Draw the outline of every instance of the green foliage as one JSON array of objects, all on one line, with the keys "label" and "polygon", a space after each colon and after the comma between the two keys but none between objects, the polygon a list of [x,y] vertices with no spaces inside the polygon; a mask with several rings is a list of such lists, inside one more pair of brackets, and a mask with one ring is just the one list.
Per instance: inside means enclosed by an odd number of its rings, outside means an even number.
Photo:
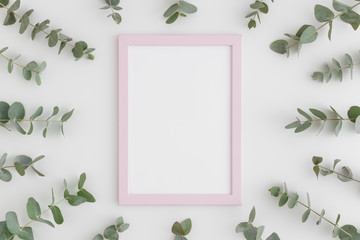
[{"label": "green foliage", "polygon": [[129,227],[130,226],[129,224],[124,222],[123,217],[120,217],[116,219],[115,224],[110,226],[105,229],[103,235],[99,234],[98,234],[91,240],[102,240],[104,239],[115,240],[119,239],[119,233],[126,231]]},{"label": "green foliage", "polygon": [[175,240],[187,240],[187,238],[185,236],[189,234],[192,228],[192,222],[190,218],[188,218],[181,222],[181,223],[176,221],[173,225],[172,228],[172,233],[175,234]]},{"label": "green foliage", "polygon": [[30,167],[38,176],[43,177],[44,175],[33,166],[35,163],[43,159],[45,156],[42,155],[37,157],[34,159],[25,155],[20,155],[15,157],[14,160],[14,165],[12,166],[4,166],[5,163],[7,159],[7,153],[4,153],[0,159],[0,180],[1,180],[5,182],[10,182],[12,178],[12,176],[11,172],[6,169],[15,168],[18,173],[21,177],[25,175],[25,170],[26,170]]},{"label": "green foliage", "polygon": [[122,20],[122,19],[121,15],[117,12],[115,11],[119,11],[122,10],[122,7],[119,6],[120,2],[120,0],[105,0],[105,3],[108,4],[100,9],[104,9],[103,10],[111,9],[111,11],[112,13],[108,15],[108,17],[112,17],[113,21],[117,24],[120,24]]},{"label": "green foliage", "polygon": [[40,74],[45,70],[47,65],[45,61],[44,61],[39,64],[34,61],[32,61],[25,65],[20,64],[16,61],[21,55],[18,56],[14,58],[9,58],[3,54],[7,49],[8,51],[8,47],[7,47],[0,49],[0,56],[2,57],[8,62],[7,69],[10,74],[13,72],[14,65],[18,66],[18,67],[22,68],[22,73],[25,80],[31,80],[33,76],[33,78],[37,84],[37,85],[41,85],[41,78]]},{"label": "green foliage", "polygon": [[[6,125],[11,124],[19,133],[24,134],[31,135],[33,131],[33,122],[45,123],[46,125],[43,131],[43,137],[47,137],[47,130],[50,123],[59,123],[61,126],[61,131],[64,136],[63,124],[68,121],[71,117],[74,111],[74,109],[69,112],[64,113],[60,120],[51,120],[52,117],[56,116],[59,112],[59,107],[54,107],[53,112],[51,116],[45,120],[41,120],[35,119],[42,115],[43,111],[43,107],[41,106],[37,109],[33,115],[28,119],[24,119],[25,115],[25,109],[22,103],[18,102],[13,103],[11,106],[6,102],[0,100],[0,126],[5,128],[10,131],[10,130]],[[28,132],[27,130],[26,132],[20,123],[24,121],[26,121],[30,124]]]},{"label": "green foliage", "polygon": [[51,227],[55,227],[55,225],[49,220],[42,218],[43,214],[49,211],[52,213],[55,223],[59,225],[64,222],[63,216],[59,207],[57,206],[61,203],[69,199],[65,198],[55,203],[55,199],[53,189],[52,191],[52,201],[47,210],[42,211],[39,203],[32,197],[29,198],[27,204],[26,203],[27,214],[30,221],[22,227],[20,226],[17,214],[14,212],[7,212],[5,217],[5,221],[0,221],[0,240],[8,240],[12,239],[16,236],[21,239],[26,240],[34,240],[34,237],[32,227],[28,226],[34,222],[39,222],[47,225]]},{"label": "green foliage", "polygon": [[[257,18],[259,23],[261,24],[260,13],[266,14],[270,11],[269,10],[268,4],[267,4],[262,0],[256,0],[254,3],[250,4],[250,8],[254,10],[247,15],[246,14],[245,18],[249,18],[248,29],[256,28],[257,24],[256,19]],[[274,0],[270,0],[273,2],[274,2]]]},{"label": "green foliage", "polygon": [[[360,15],[352,10],[360,4],[360,2],[356,0],[358,2],[352,6],[348,6],[336,0],[333,0],[333,7],[335,11],[340,12],[337,15],[330,9],[328,7],[317,4],[314,8],[314,14],[316,19],[320,24],[319,28],[312,25],[304,25],[299,29],[295,35],[287,33],[283,35],[289,38],[292,43],[290,44],[288,40],[278,40],[272,43],[269,47],[275,52],[280,54],[284,54],[286,53],[289,57],[289,49],[293,47],[297,47],[298,54],[301,49],[303,44],[308,44],[312,43],[316,41],[318,37],[318,33],[321,29],[327,25],[329,26],[328,35],[329,40],[331,41],[332,32],[333,26],[333,21],[338,18],[344,22],[350,24],[354,30],[357,30],[360,24]],[[321,80],[321,75],[318,71],[313,77]],[[335,69],[340,75],[339,71],[336,66]]]},{"label": "green foliage", "polygon": [[338,136],[342,128],[343,121],[349,121],[354,123],[356,133],[360,133],[360,107],[356,106],[351,107],[348,112],[348,118],[344,118],[340,116],[334,108],[330,106],[330,108],[335,116],[335,118],[330,118],[323,112],[319,110],[315,109],[308,109],[316,118],[312,118],[309,114],[298,108],[297,110],[299,114],[303,116],[306,120],[301,121],[298,117],[296,121],[285,126],[286,129],[295,129],[295,133],[299,133],[304,131],[311,127],[315,122],[321,123],[320,128],[318,134],[322,131],[327,121],[336,121],[337,124],[334,130],[336,136]]},{"label": "green foliage", "polygon": [[[332,235],[334,238],[337,237],[342,240],[346,240],[353,239],[352,237],[357,237],[357,231],[355,227],[351,225],[347,225],[342,227],[339,226],[340,216],[339,214],[337,218],[334,222],[325,217],[325,210],[323,210],[319,213],[312,209],[309,194],[307,194],[307,204],[299,201],[299,194],[289,194],[285,185],[285,189],[283,193],[280,187],[276,186],[272,187],[269,191],[272,196],[276,197],[281,196],[279,203],[280,208],[281,207],[286,205],[282,203],[283,196],[286,196],[286,202],[288,202],[288,207],[291,209],[298,205],[302,206],[306,208],[306,210],[302,216],[302,222],[304,223],[307,221],[311,214],[316,215],[318,218],[317,225],[320,225],[323,220],[332,225],[333,225],[333,230]],[[312,160],[316,163],[321,162],[321,159],[316,157]],[[355,229],[355,231],[350,231],[349,228]],[[353,238],[356,239],[358,238]]]},{"label": "green foliage", "polygon": [[181,0],[178,1],[178,2],[172,5],[167,9],[163,15],[167,19],[166,23],[168,24],[172,24],[173,23],[177,20],[179,16],[183,17],[187,17],[187,14],[192,14],[197,12],[197,7],[194,5],[188,2]]},{"label": "green foliage", "polygon": [[[260,240],[263,234],[265,228],[264,226],[256,227],[252,226],[256,216],[256,210],[254,206],[249,215],[249,220],[246,222],[242,222],[237,225],[236,230],[235,228],[236,233],[243,233],[245,239],[250,240]],[[274,232],[265,240],[280,240],[279,236]]]},{"label": "green foliage", "polygon": [[[88,48],[86,43],[82,41],[77,42],[74,44],[70,43],[73,39],[61,33],[62,29],[54,29],[49,32],[44,30],[49,29],[50,20],[45,20],[41,22],[34,24],[30,22],[30,16],[33,12],[32,9],[28,11],[22,16],[15,12],[20,8],[20,0],[16,0],[10,7],[0,1],[0,6],[7,9],[7,14],[3,24],[6,25],[13,25],[18,21],[20,24],[19,34],[23,34],[30,26],[33,28],[31,35],[32,40],[34,40],[39,32],[45,34],[45,38],[48,39],[48,47],[54,47],[59,44],[59,49],[58,53],[60,54],[67,44],[72,48],[72,52],[76,60],[78,60],[84,56],[93,61],[94,57],[91,53],[96,49],[92,48]],[[25,79],[29,76],[28,71],[33,69],[27,69],[27,75],[24,74]]]}]

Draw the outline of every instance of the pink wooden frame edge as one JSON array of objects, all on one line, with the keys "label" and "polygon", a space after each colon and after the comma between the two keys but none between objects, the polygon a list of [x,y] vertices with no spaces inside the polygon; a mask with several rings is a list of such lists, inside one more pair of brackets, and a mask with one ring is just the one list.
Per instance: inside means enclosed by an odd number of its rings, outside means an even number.
[{"label": "pink wooden frame edge", "polygon": [[[242,205],[242,179],[241,150],[241,93],[242,71],[242,39],[241,35],[120,35],[118,43],[119,59],[119,133],[119,204],[122,205]],[[194,194],[190,195],[178,195],[174,194],[166,195],[161,194],[157,195],[129,194],[128,179],[128,113],[128,47],[137,45],[152,46],[162,46],[177,45],[181,46],[202,45],[227,45],[232,46],[232,116],[231,120],[232,132],[232,158],[231,187],[232,193],[228,195],[198,195]]]}]

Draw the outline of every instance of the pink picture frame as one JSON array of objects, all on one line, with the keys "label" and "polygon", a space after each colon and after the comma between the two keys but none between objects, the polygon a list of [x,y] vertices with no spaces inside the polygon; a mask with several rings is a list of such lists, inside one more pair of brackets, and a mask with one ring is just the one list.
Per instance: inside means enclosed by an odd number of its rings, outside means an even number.
[{"label": "pink picture frame", "polygon": [[[241,92],[242,70],[242,39],[240,35],[120,35],[118,41],[118,46],[119,62],[118,66],[119,82],[119,136],[118,151],[119,163],[119,180],[118,184],[119,190],[119,204],[122,205],[241,205],[242,194],[241,143]],[[129,194],[129,182],[128,135],[128,113],[129,109],[128,96],[128,69],[129,65],[128,60],[128,50],[130,46],[231,46],[231,107],[231,147],[231,194]]]}]

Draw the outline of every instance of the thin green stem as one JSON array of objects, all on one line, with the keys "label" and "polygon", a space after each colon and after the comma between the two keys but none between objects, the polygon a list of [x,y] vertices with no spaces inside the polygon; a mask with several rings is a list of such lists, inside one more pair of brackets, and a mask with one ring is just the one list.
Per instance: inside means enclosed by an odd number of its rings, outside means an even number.
[{"label": "thin green stem", "polygon": [[[32,222],[33,224],[34,220],[32,220],[30,221],[22,227],[20,227],[20,230],[22,230],[26,227],[28,227]],[[51,210],[49,209],[51,208],[47,208],[46,210],[41,213],[38,217],[42,217],[41,216]],[[66,198],[63,199],[54,204],[53,206],[56,206],[62,202],[68,199]],[[9,240],[13,239],[13,238],[17,235],[13,234],[14,235],[10,236],[11,237],[6,240]]]},{"label": "thin green stem", "polygon": [[324,119],[326,120],[320,119],[313,119],[312,121],[308,120],[304,121],[301,121],[302,123],[311,122],[328,121],[337,121],[342,120],[347,121],[356,120],[356,118],[347,118],[345,119]]},{"label": "thin green stem", "polygon": [[[31,122],[42,122],[47,123],[45,122],[57,123],[61,123],[64,121],[58,120],[38,120],[34,119],[36,120],[24,119],[15,119],[16,122],[24,121]],[[0,122],[5,121],[9,121],[12,119],[0,119]]]},{"label": "thin green stem", "polygon": [[[360,63],[356,64],[351,66],[350,65],[342,68],[340,68],[340,70],[344,70],[359,66],[360,66]],[[323,74],[327,74],[335,72],[338,72],[339,70],[334,69],[326,72],[323,72]]]},{"label": "thin green stem", "polygon": [[[22,65],[17,63],[18,62],[13,61],[13,65],[14,64],[24,69],[26,67]],[[8,61],[10,61],[10,58],[9,58],[2,54],[0,54],[0,55]],[[40,73],[38,71],[32,70],[31,71],[35,73]]]},{"label": "thin green stem", "polygon": [[[9,8],[5,5],[0,2],[0,5],[6,9],[8,10]],[[46,32],[45,30],[41,30],[41,33],[42,31],[45,35],[46,33],[46,36],[49,36],[50,33]],[[65,43],[73,48],[75,47],[74,45],[69,43],[70,42],[65,42]],[[21,19],[22,17],[16,13],[14,11],[13,13],[14,15]],[[34,24],[30,23],[28,24],[34,28],[34,29],[37,28]],[[63,42],[60,39],[57,41]]]},{"label": "thin green stem", "polygon": [[[335,227],[336,227],[341,231],[343,232],[351,238],[352,238],[352,235],[336,224],[327,218],[323,216],[322,217],[323,221],[324,220]],[[321,214],[312,209],[311,207],[297,200],[296,202],[304,207],[308,209],[316,215],[320,217],[321,217]],[[292,198],[294,197],[288,194],[286,195],[290,198]],[[281,195],[285,193],[279,191],[278,193]]]},{"label": "thin green stem", "polygon": [[356,182],[360,183],[360,180],[357,180],[353,178],[342,174],[336,171],[330,169],[326,167],[324,167],[320,165],[318,165],[319,167],[326,170],[331,171],[331,172],[343,177]]}]

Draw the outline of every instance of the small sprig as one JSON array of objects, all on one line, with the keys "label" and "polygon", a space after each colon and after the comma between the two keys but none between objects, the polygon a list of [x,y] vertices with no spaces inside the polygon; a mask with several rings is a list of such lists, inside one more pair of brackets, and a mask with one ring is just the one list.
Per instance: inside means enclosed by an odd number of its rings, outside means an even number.
[{"label": "small sprig", "polygon": [[190,218],[188,218],[181,222],[181,223],[176,221],[173,225],[172,228],[172,233],[175,234],[175,240],[187,240],[187,238],[185,236],[189,234],[192,228],[192,222]]},{"label": "small sprig", "polygon": [[[71,206],[78,206],[86,202],[95,202],[94,197],[89,193],[88,199],[80,195],[82,189],[78,189],[77,195],[68,195],[67,193],[68,191],[66,186],[63,199],[55,203],[54,191],[52,189],[52,200],[48,207],[45,211],[42,211],[40,205],[33,197],[29,198],[26,207],[28,216],[30,220],[28,223],[23,226],[20,226],[16,212],[7,212],[5,220],[0,222],[0,239],[7,240],[13,240],[16,236],[24,240],[34,240],[33,229],[28,226],[35,222],[38,222],[46,224],[49,226],[54,228],[55,226],[52,222],[43,218],[43,215],[48,212],[51,212],[53,217],[54,222],[59,225],[63,224],[64,220],[62,213],[58,205],[66,200]],[[80,178],[78,185],[84,184],[86,177],[85,173],[83,173]]]},{"label": "small sprig", "polygon": [[358,239],[360,236],[357,232],[357,230],[354,226],[350,225],[346,225],[342,227],[339,226],[340,214],[337,217],[336,221],[334,222],[325,217],[325,210],[323,210],[319,213],[312,209],[309,194],[307,194],[307,204],[303,203],[304,202],[299,201],[299,195],[296,193],[291,195],[288,192],[286,184],[284,184],[284,192],[282,192],[280,187],[276,186],[272,187],[269,191],[272,196],[276,197],[280,197],[279,204],[278,202],[279,207],[284,207],[288,202],[288,206],[291,210],[298,204],[306,208],[306,210],[302,217],[302,222],[305,223],[308,219],[311,213],[316,214],[319,218],[315,224],[320,225],[323,220],[330,224],[334,227],[332,233],[333,238],[338,237],[343,240],[348,239]]},{"label": "small sprig", "polygon": [[311,25],[303,25],[298,31],[295,35],[286,33],[285,36],[286,36],[294,41],[294,43],[290,45],[288,41],[283,39],[274,41],[270,47],[274,52],[281,54],[287,54],[288,57],[290,53],[289,50],[293,47],[297,47],[298,54],[299,53],[303,44],[308,44],[314,42],[318,37],[318,31],[327,25],[329,25],[328,37],[331,42],[333,22],[335,19],[340,18],[344,22],[350,24],[355,31],[357,30],[360,24],[360,15],[352,10],[360,4],[359,2],[351,6],[342,3],[336,0],[333,0],[333,7],[338,13],[336,16],[333,11],[326,7],[318,4],[314,8],[314,12],[316,20],[323,24],[318,27]]},{"label": "small sprig", "polygon": [[[248,27],[249,29],[256,28],[257,24],[256,20],[255,19],[257,18],[259,22],[259,24],[261,24],[260,13],[267,14],[269,10],[268,4],[267,4],[262,0],[256,0],[255,2],[250,5],[250,8],[254,10],[255,10],[248,14],[245,18],[250,18],[248,25]],[[271,0],[271,2],[274,2],[274,0]]]},{"label": "small sprig", "polygon": [[119,239],[119,233],[121,233],[125,231],[129,228],[130,225],[129,224],[124,222],[123,217],[116,218],[115,225],[112,225],[106,228],[103,234],[104,235],[98,234],[91,240],[99,240],[108,239],[110,240]]},{"label": "small sprig", "polygon": [[[33,122],[38,122],[47,124],[43,130],[43,137],[45,138],[47,135],[47,131],[50,123],[56,123],[60,124],[61,133],[64,135],[64,123],[68,121],[71,117],[74,111],[74,109],[67,113],[63,114],[60,120],[50,120],[59,113],[59,107],[55,106],[51,116],[44,120],[35,119],[42,115],[43,111],[43,107],[41,106],[37,109],[33,115],[29,119],[25,119],[25,109],[23,104],[19,102],[14,102],[11,106],[6,102],[0,100],[0,126],[5,128],[10,131],[10,130],[6,125],[9,123],[20,133],[24,135],[31,135],[33,131],[34,127],[33,126]],[[30,123],[29,130],[26,132],[19,122],[26,121]]]},{"label": "small sprig", "polygon": [[[256,216],[256,210],[254,206],[250,213],[248,222],[242,222],[236,226],[236,233],[243,233],[245,239],[250,240],[254,240],[252,239],[258,240],[262,239],[261,237],[263,234],[265,228],[264,226],[256,227],[252,226]],[[274,232],[265,240],[280,240],[279,236]]]},{"label": "small sprig", "polygon": [[12,174],[7,169],[11,168],[15,168],[17,172],[18,172],[20,176],[24,176],[25,174],[25,170],[26,170],[30,167],[38,176],[43,177],[44,175],[36,169],[33,165],[37,162],[43,159],[45,156],[42,155],[37,157],[33,160],[31,157],[24,155],[20,155],[15,157],[14,160],[14,165],[10,166],[4,166],[5,163],[7,159],[7,153],[4,153],[0,159],[0,180],[1,180],[5,182],[10,182],[12,179]]},{"label": "small sprig", "polygon": [[178,2],[170,6],[165,12],[163,16],[166,18],[168,18],[166,22],[167,24],[171,24],[175,22],[178,18],[179,16],[186,17],[188,16],[185,14],[192,14],[197,12],[197,7],[194,5],[188,2],[181,0],[178,1]]},{"label": "small sprig", "polygon": [[322,165],[319,165],[323,162],[323,158],[318,156],[313,156],[312,161],[314,165],[313,170],[318,179],[319,175],[319,174],[323,176],[331,175],[332,174],[336,174],[339,180],[343,182],[348,182],[352,181],[355,182],[360,183],[360,180],[358,180],[354,179],[353,174],[351,168],[347,166],[343,166],[341,170],[336,170],[336,167],[341,160],[339,159],[334,160],[334,161],[333,165],[331,169]]},{"label": "small sprig", "polygon": [[334,58],[332,60],[333,69],[330,68],[328,64],[325,64],[326,70],[325,72],[314,72],[312,76],[313,80],[318,80],[323,83],[324,79],[328,82],[332,79],[333,75],[333,73],[336,73],[341,83],[343,79],[343,71],[347,69],[350,69],[350,75],[352,80],[353,78],[353,71],[355,67],[360,66],[360,63],[354,64],[352,57],[348,54],[345,54],[347,65],[343,66],[339,63],[339,61]]},{"label": "small sprig", "polygon": [[105,3],[108,4],[100,9],[104,9],[103,10],[111,9],[112,13],[107,16],[108,17],[112,17],[112,18],[116,24],[120,24],[122,20],[122,19],[121,15],[117,12],[115,11],[119,11],[122,10],[122,7],[118,6],[120,4],[120,0],[105,0]]},{"label": "small sprig", "polygon": [[17,0],[8,8],[9,0],[2,0],[0,3],[0,8],[4,8],[7,9],[7,14],[3,24],[7,26],[15,24],[19,18],[20,28],[19,33],[22,34],[27,30],[30,25],[33,29],[31,35],[33,41],[38,33],[42,32],[48,40],[48,47],[55,47],[59,42],[60,44],[58,54],[60,54],[66,45],[71,46],[73,55],[75,58],[75,60],[79,60],[84,56],[93,61],[94,57],[91,53],[96,49],[88,47],[87,43],[83,41],[79,41],[74,44],[70,43],[73,39],[61,33],[62,29],[54,29],[49,32],[44,30],[49,28],[50,19],[45,20],[41,22],[34,24],[30,22],[30,16],[34,10],[32,9],[28,11],[22,16],[14,12],[19,9],[21,4],[20,0]]},{"label": "small sprig", "polygon": [[323,112],[319,110],[312,108],[308,110],[317,118],[314,119],[306,112],[299,108],[297,110],[299,114],[306,118],[306,121],[301,121],[298,117],[296,121],[289,124],[284,128],[289,129],[295,129],[295,133],[300,133],[311,127],[314,122],[322,122],[318,135],[322,131],[327,121],[336,121],[337,123],[335,130],[335,135],[338,136],[341,130],[343,125],[343,121],[350,121],[355,123],[355,129],[356,133],[360,133],[360,106],[353,106],[347,111],[348,118],[344,118],[340,115],[337,112],[334,108],[330,106],[330,108],[337,118],[330,118]]},{"label": "small sprig", "polygon": [[13,71],[14,65],[18,66],[18,67],[22,68],[22,71],[24,79],[30,81],[33,75],[37,85],[41,85],[41,78],[40,74],[45,70],[47,65],[45,61],[44,61],[39,64],[37,62],[33,61],[30,62],[24,66],[15,61],[20,57],[20,55],[14,58],[10,58],[3,54],[7,49],[8,51],[8,47],[7,47],[0,49],[0,56],[7,60],[8,62],[7,68],[10,75]]}]

